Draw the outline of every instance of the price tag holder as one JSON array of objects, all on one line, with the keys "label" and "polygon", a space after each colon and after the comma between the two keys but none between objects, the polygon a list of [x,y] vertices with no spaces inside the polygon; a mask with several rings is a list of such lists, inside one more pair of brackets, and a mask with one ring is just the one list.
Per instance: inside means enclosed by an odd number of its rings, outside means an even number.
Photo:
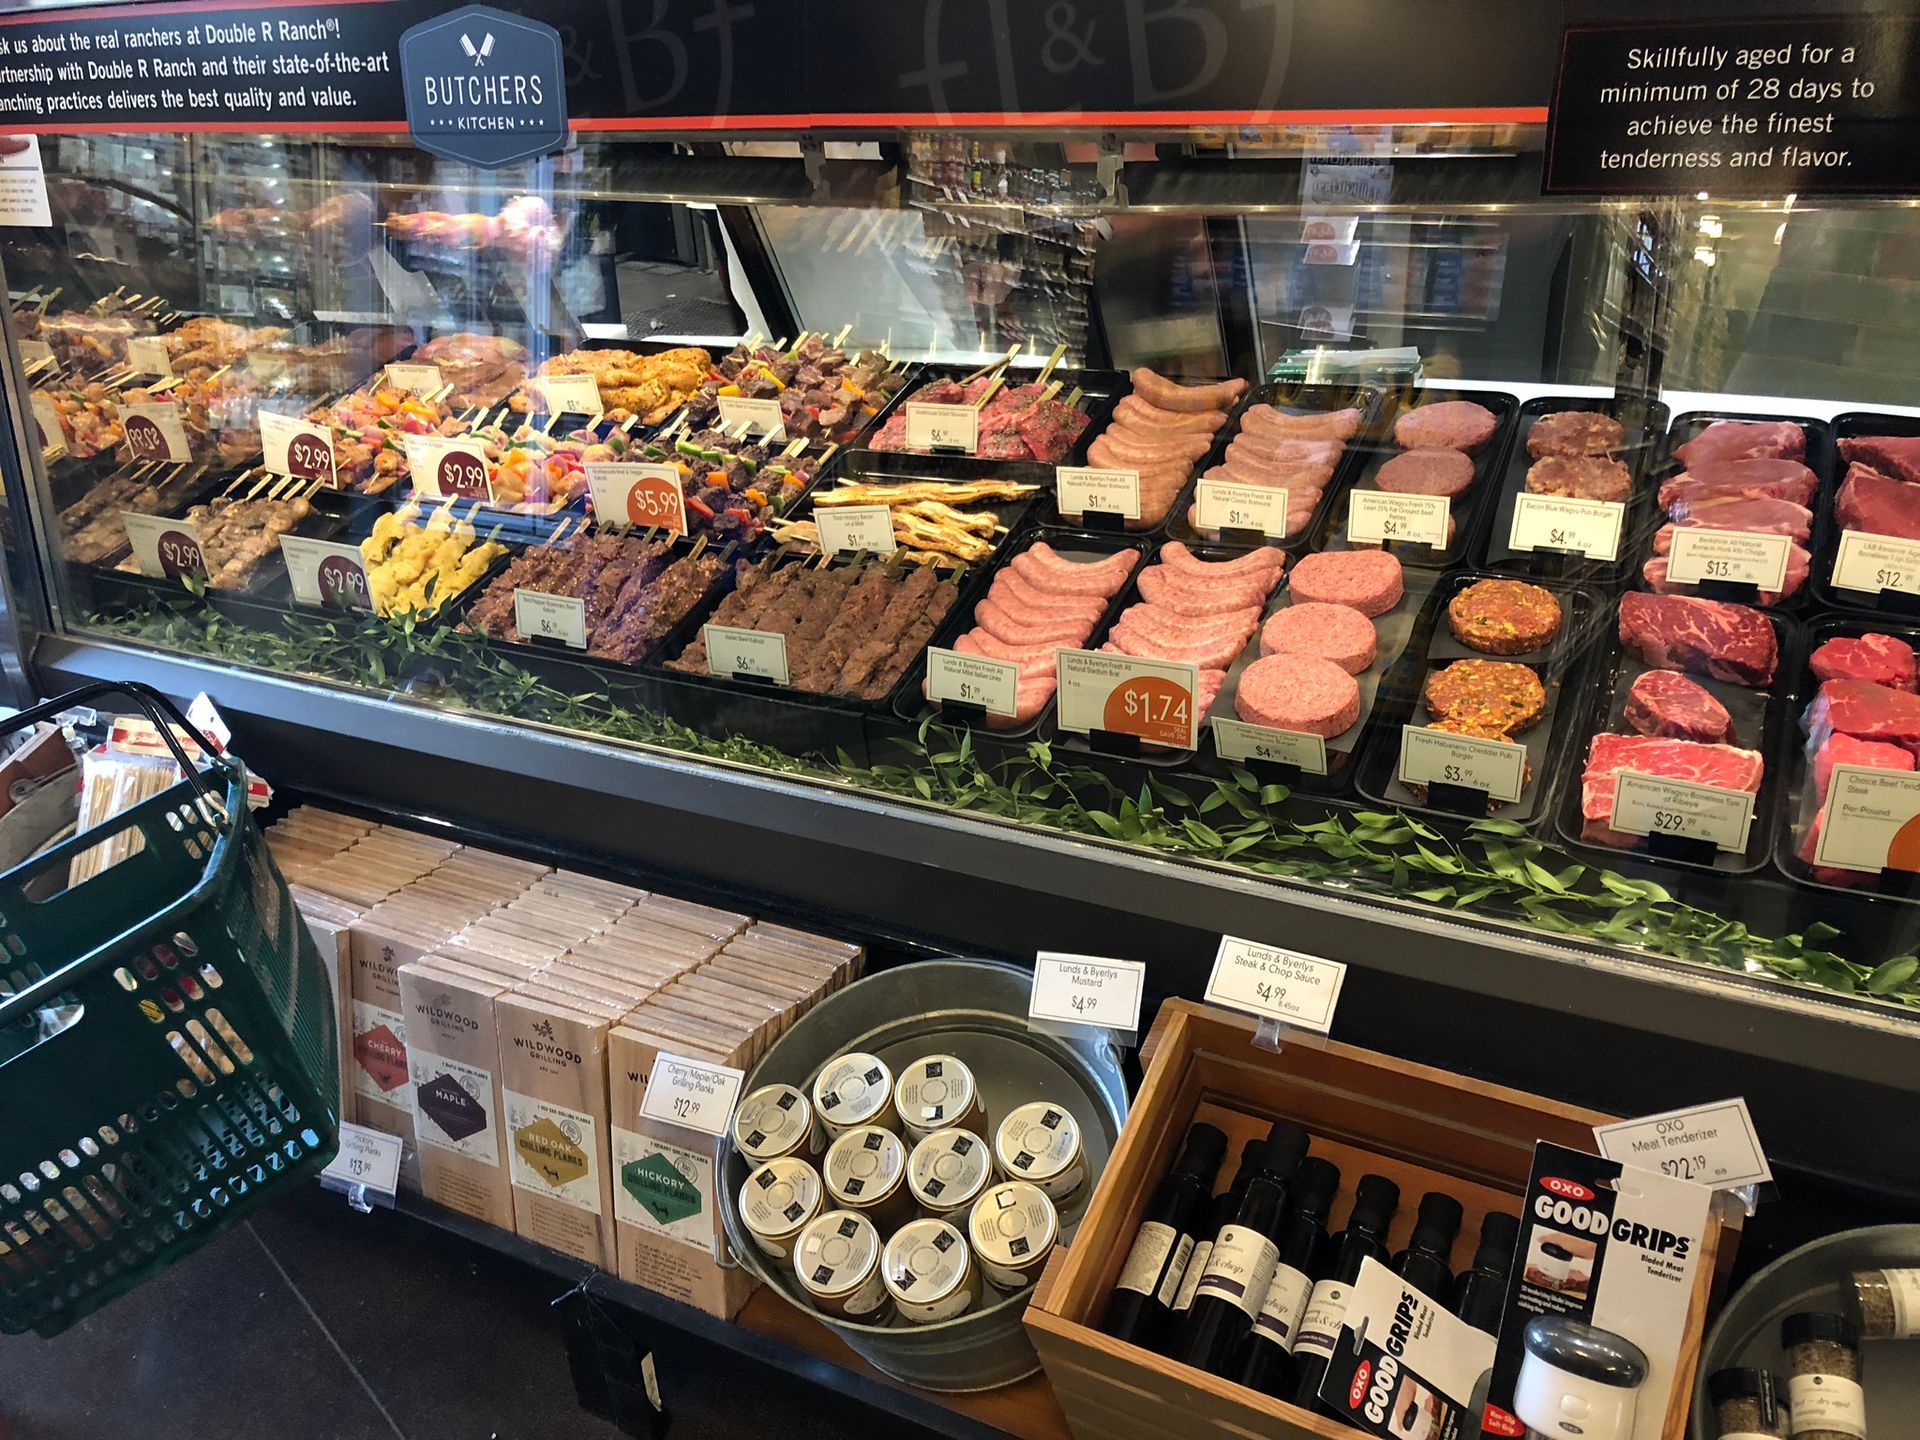
[{"label": "price tag holder", "polygon": [[1651,837],[1673,837],[1710,843],[1717,851],[1744,853],[1754,811],[1754,795],[1748,792],[1623,770],[1618,773],[1610,827],[1628,834]]},{"label": "price tag holder", "polygon": [[777,398],[760,398],[740,396],[718,396],[717,400],[722,428],[729,429],[745,424],[751,434],[772,438],[784,434],[785,418]]},{"label": "price tag holder", "polygon": [[1255,1043],[1278,1051],[1281,1031],[1287,1027],[1328,1035],[1348,967],[1343,963],[1276,946],[1223,936],[1203,995],[1204,1001],[1258,1016],[1263,1021]]},{"label": "price tag holder", "polygon": [[282,474],[319,481],[329,488],[338,488],[332,437],[329,431],[311,422],[261,410],[258,415],[264,462],[269,470]]},{"label": "price tag holder", "polygon": [[1304,773],[1324,776],[1329,773],[1325,740],[1321,736],[1256,725],[1219,716],[1210,722],[1217,752],[1221,759],[1232,761],[1256,761],[1296,767]]},{"label": "price tag holder", "polygon": [[118,412],[130,457],[136,461],[159,461],[183,463],[191,459],[191,446],[185,431],[179,409],[171,403],[161,403],[119,405]]},{"label": "price tag holder", "polygon": [[603,525],[629,525],[642,528],[661,527],[677,537],[689,533],[681,474],[672,465],[652,463],[588,462],[584,468],[591,495],[594,518]]},{"label": "price tag holder", "polygon": [[163,343],[157,339],[145,338],[132,338],[127,341],[127,365],[138,374],[162,378],[171,378],[173,374],[168,353]]},{"label": "price tag holder", "polygon": [[1056,653],[1058,692],[1057,722],[1060,729],[1096,738],[1119,737],[1122,750],[1146,743],[1190,751],[1198,746],[1197,668],[1191,664],[1146,659],[1099,652],[1063,649]]},{"label": "price tag holder", "polygon": [[784,687],[790,683],[785,635],[777,633],[708,624],[702,630],[710,674],[724,677],[763,679]]},{"label": "price tag holder", "polygon": [[1695,584],[1705,581],[1755,585],[1761,591],[1776,593],[1783,592],[1793,542],[1790,536],[1676,525],[1668,558],[1668,578],[1675,583]]},{"label": "price tag holder", "polygon": [[201,539],[195,523],[184,519],[171,519],[128,511],[122,517],[140,573],[156,578],[169,579],[207,575]]},{"label": "price tag holder", "polygon": [[515,626],[528,641],[562,645],[567,648],[584,651],[588,642],[585,617],[585,602],[580,597],[549,594],[533,590],[516,588],[514,594]]},{"label": "price tag holder", "polygon": [[1009,718],[1017,714],[1019,666],[1015,663],[934,647],[927,651],[928,699],[938,703],[977,706],[989,714]]},{"label": "price tag holder", "polygon": [[1527,751],[1523,743],[1487,740],[1407,724],[1403,729],[1397,775],[1402,784],[1430,786],[1437,784],[1458,786],[1484,792],[1491,800],[1510,803],[1520,800],[1526,779]]},{"label": "price tag holder", "polygon": [[822,550],[829,554],[869,552],[880,555],[891,555],[898,548],[890,508],[885,505],[815,507],[814,516]]},{"label": "price tag holder", "polygon": [[1085,1026],[1110,1031],[1125,1045],[1133,1044],[1138,1033],[1146,972],[1145,963],[1053,952],[1038,952],[1027,1018],[1041,1027],[1060,1027],[1071,1033]]},{"label": "price tag holder", "polygon": [[1920,775],[1838,763],[1833,768],[1825,799],[1824,816],[1814,854],[1815,865],[1877,874],[1883,871],[1920,872],[1920,808]]},{"label": "price tag holder", "polygon": [[1738,1189],[1772,1183],[1772,1172],[1744,1098],[1735,1098],[1596,1127],[1594,1133],[1600,1154],[1616,1162],[1649,1169],[1716,1189]]},{"label": "price tag holder", "polygon": [[1623,503],[1521,493],[1515,497],[1508,549],[1524,553],[1540,549],[1579,554],[1596,561],[1613,562],[1617,557],[1624,526],[1625,507]]},{"label": "price tag holder", "polygon": [[1357,545],[1391,542],[1421,544],[1443,551],[1448,549],[1452,510],[1446,497],[1355,489],[1349,497],[1348,542]]},{"label": "price tag holder", "polygon": [[605,412],[598,382],[592,375],[572,375],[540,377],[536,382],[550,414],[579,414],[595,418]]},{"label": "price tag holder", "polygon": [[1235,530],[1258,531],[1267,536],[1285,538],[1288,533],[1288,490],[1230,483],[1201,479],[1196,486],[1196,527],[1204,531]]},{"label": "price tag holder", "polygon": [[66,454],[67,445],[57,409],[51,396],[43,392],[32,393],[31,405],[34,417],[40,429],[43,451],[51,451],[50,459]]},{"label": "price tag holder", "polygon": [[279,544],[288,570],[294,601],[299,603],[335,609],[363,611],[372,610],[371,592],[361,552],[357,545],[283,535]]},{"label": "price tag holder", "polygon": [[908,449],[921,451],[950,450],[972,455],[977,453],[979,412],[973,406],[908,402],[904,407],[906,420],[906,445]]},{"label": "price tag holder", "polygon": [[385,369],[386,383],[391,387],[415,394],[430,395],[439,392],[446,384],[438,366],[434,364],[406,363],[389,363]]},{"label": "price tag holder", "polygon": [[1873,593],[1889,590],[1911,595],[1920,595],[1920,542],[1845,529],[1841,534],[1832,573],[1832,583],[1836,588]]},{"label": "price tag holder", "polygon": [[405,436],[404,445],[415,494],[427,498],[493,501],[492,469],[481,441],[438,436]]},{"label": "price tag holder", "polygon": [[686,1128],[715,1138],[727,1134],[743,1080],[743,1070],[661,1052],[656,1056],[640,1106],[640,1117]]},{"label": "price tag holder", "polygon": [[339,1146],[334,1158],[320,1174],[322,1188],[344,1194],[353,1209],[369,1214],[375,1203],[390,1209],[394,1205],[403,1150],[402,1141],[397,1137],[348,1122],[339,1124]]},{"label": "price tag holder", "polygon": [[1102,514],[1116,515],[1126,519],[1139,519],[1141,512],[1140,478],[1138,471],[1056,466],[1056,501],[1058,509],[1065,515]]}]

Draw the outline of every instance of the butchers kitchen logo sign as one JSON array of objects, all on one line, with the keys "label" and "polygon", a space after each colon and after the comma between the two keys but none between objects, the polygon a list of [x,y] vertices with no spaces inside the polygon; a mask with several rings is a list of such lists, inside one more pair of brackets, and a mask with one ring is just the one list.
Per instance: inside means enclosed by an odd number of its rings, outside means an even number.
[{"label": "butchers kitchen logo sign", "polygon": [[551,25],[474,4],[407,30],[399,40],[407,123],[414,142],[428,152],[485,168],[496,168],[555,152],[568,142],[568,120],[560,35]]}]

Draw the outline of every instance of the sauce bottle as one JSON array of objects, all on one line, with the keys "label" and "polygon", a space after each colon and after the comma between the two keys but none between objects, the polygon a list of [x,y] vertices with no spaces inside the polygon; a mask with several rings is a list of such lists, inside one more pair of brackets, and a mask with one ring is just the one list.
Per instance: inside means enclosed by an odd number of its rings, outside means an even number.
[{"label": "sauce bottle", "polygon": [[1443,1192],[1428,1192],[1420,1201],[1417,1220],[1407,1248],[1394,1258],[1393,1267],[1403,1279],[1439,1304],[1444,1304],[1452,1292],[1454,1281],[1449,1259],[1463,1220],[1463,1208],[1458,1200]]},{"label": "sauce bottle", "polygon": [[1298,1377],[1293,1401],[1310,1410],[1333,1413],[1318,1403],[1318,1389],[1337,1346],[1346,1308],[1363,1262],[1369,1257],[1386,1264],[1389,1254],[1385,1238],[1400,1200],[1399,1186],[1384,1176],[1372,1174],[1361,1177],[1347,1228],[1332,1245],[1332,1257],[1325,1275],[1316,1282],[1296,1337],[1293,1355]]},{"label": "sauce bottle", "polygon": [[1155,1348],[1170,1356],[1179,1352],[1198,1286],[1219,1231],[1231,1216],[1246,1188],[1259,1169],[1265,1146],[1264,1139],[1247,1141],[1242,1151],[1240,1163],[1231,1186],[1215,1198],[1205,1213],[1205,1220],[1195,1232],[1196,1243],[1180,1282],[1172,1308],[1172,1317],[1162,1332],[1162,1343]]},{"label": "sauce bottle", "polygon": [[1246,1360],[1239,1373],[1240,1384],[1277,1398],[1290,1398],[1296,1378],[1292,1352],[1316,1276],[1322,1271],[1329,1242],[1324,1228],[1341,1179],[1338,1168],[1321,1157],[1308,1157],[1301,1162],[1292,1180],[1290,1203],[1278,1237],[1279,1261],[1265,1301],[1253,1325]]},{"label": "sauce bottle", "polygon": [[1214,1182],[1228,1143],[1223,1131],[1202,1122],[1189,1129],[1181,1155],[1152,1195],[1101,1322],[1102,1331],[1126,1342],[1151,1347],[1156,1345],[1172,1317],[1172,1307],[1197,1240],[1195,1233],[1208,1207]]}]

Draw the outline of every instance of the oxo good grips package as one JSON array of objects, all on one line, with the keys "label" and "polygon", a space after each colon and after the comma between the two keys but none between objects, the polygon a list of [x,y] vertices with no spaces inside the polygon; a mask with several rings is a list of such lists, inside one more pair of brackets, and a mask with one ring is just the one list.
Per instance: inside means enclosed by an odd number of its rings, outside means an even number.
[{"label": "oxo good grips package", "polygon": [[1372,1258],[1364,1262],[1344,1316],[1338,1346],[1330,1361],[1319,1391],[1321,1401],[1351,1426],[1387,1440],[1460,1440],[1478,1433],[1470,1408],[1475,1387],[1494,1361],[1495,1339],[1460,1320],[1440,1304]]},{"label": "oxo good grips package", "polygon": [[1692,1297],[1713,1196],[1708,1187],[1544,1142],[1536,1147],[1482,1426],[1485,1435],[1516,1438],[1534,1433],[1556,1440],[1660,1440],[1680,1372]]}]

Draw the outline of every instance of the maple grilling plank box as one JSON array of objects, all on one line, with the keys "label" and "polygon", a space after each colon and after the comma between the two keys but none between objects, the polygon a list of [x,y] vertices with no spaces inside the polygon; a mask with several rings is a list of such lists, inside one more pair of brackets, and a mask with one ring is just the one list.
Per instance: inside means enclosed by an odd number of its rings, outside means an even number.
[{"label": "maple grilling plank box", "polygon": [[[1470,1264],[1481,1220],[1490,1208],[1518,1212],[1537,1140],[1593,1151],[1593,1127],[1616,1118],[1336,1043],[1290,1038],[1279,1055],[1253,1046],[1255,1020],[1175,998],[1163,1004],[1142,1053],[1148,1071],[1122,1134],[1058,1274],[1026,1312],[1026,1324],[1068,1423],[1078,1439],[1162,1440],[1166,1435],[1351,1440],[1352,1428],[1103,1334],[1097,1327],[1156,1183],[1169,1171],[1190,1126],[1202,1119],[1228,1132],[1232,1156],[1276,1119],[1293,1120],[1312,1136],[1312,1151],[1340,1166],[1343,1186],[1327,1229],[1343,1228],[1358,1176],[1373,1170],[1399,1183],[1404,1198],[1389,1237],[1394,1251],[1406,1243],[1420,1194],[1441,1189],[1461,1201],[1467,1215],[1451,1260],[1456,1273]],[[1681,1357],[1664,1436],[1683,1440],[1711,1287],[1721,1262],[1729,1262],[1739,1234],[1717,1206],[1710,1219],[1691,1304],[1687,1350]],[[1225,1189],[1233,1166],[1224,1164],[1215,1188]]]}]

